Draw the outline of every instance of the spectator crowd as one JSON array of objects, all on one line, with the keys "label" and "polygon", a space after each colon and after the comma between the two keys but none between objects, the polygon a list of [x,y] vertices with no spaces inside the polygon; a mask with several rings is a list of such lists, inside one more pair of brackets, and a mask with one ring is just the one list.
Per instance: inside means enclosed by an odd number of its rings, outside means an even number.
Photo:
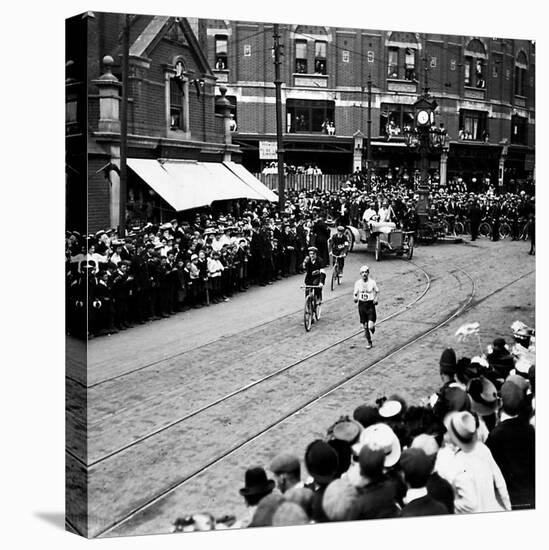
[{"label": "spectator crowd", "polygon": [[208,512],[176,518],[173,531],[179,532],[248,527],[298,525],[349,520],[442,515],[532,509],[535,505],[535,330],[517,321],[512,325],[514,342],[509,346],[502,337],[497,337],[482,356],[458,358],[453,348],[443,350],[439,361],[440,389],[416,405],[410,405],[397,394],[365,402],[327,427],[324,437],[310,442],[301,457],[291,449],[273,449],[271,463],[249,467],[244,474],[244,484],[239,492],[246,504],[246,512],[239,517],[229,515],[218,519]]},{"label": "spectator crowd", "polygon": [[[280,214],[278,205],[251,201],[227,214],[197,213],[191,222],[174,219],[167,223],[132,228],[122,240],[113,229],[102,230],[90,236],[72,230],[66,233],[66,316],[68,333],[83,338],[109,334],[192,308],[198,308],[229,300],[235,293],[244,292],[253,284],[264,286],[300,272],[309,246],[315,245],[325,266],[330,262],[328,245],[331,224],[360,227],[371,213],[408,230],[417,230],[418,220],[416,212],[418,195],[405,186],[377,180],[366,190],[358,172],[338,191],[288,191],[285,210]],[[525,224],[529,220],[529,234],[534,245],[534,198],[524,193],[497,195],[443,191],[432,192],[429,199],[431,220],[443,217],[451,220],[470,219],[473,230],[483,218],[510,220],[513,240],[524,236]]]}]

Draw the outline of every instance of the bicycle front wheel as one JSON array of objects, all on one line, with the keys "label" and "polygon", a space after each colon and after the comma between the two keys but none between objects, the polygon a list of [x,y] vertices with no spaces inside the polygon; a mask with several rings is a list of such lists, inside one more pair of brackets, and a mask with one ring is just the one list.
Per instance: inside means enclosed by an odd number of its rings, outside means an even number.
[{"label": "bicycle front wheel", "polygon": [[317,321],[320,319],[321,313],[321,302],[318,298],[315,303],[314,313],[315,317],[315,321]]},{"label": "bicycle front wheel", "polygon": [[337,263],[336,263],[333,268],[332,272],[331,283],[331,291],[333,291],[335,287],[336,278],[337,280],[338,278],[338,267]]},{"label": "bicycle front wheel", "polygon": [[506,222],[503,222],[500,226],[499,230],[499,234],[501,239],[505,239],[509,237],[511,234],[511,229],[510,225]]},{"label": "bicycle front wheel", "polygon": [[313,299],[311,295],[308,295],[305,300],[304,311],[304,324],[306,332],[310,331],[312,325],[313,313],[312,301]]}]

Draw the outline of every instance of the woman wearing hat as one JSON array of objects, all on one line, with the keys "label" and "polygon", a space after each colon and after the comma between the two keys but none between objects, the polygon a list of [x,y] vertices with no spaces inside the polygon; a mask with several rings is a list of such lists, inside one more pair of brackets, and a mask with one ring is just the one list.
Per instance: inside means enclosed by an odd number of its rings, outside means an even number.
[{"label": "woman wearing hat", "polygon": [[455,494],[455,513],[488,512],[510,510],[511,505],[505,480],[488,447],[478,440],[477,432],[478,428],[478,420],[474,415],[467,411],[449,413],[444,420],[446,430],[444,446],[438,454],[435,470],[444,478],[452,484]]}]

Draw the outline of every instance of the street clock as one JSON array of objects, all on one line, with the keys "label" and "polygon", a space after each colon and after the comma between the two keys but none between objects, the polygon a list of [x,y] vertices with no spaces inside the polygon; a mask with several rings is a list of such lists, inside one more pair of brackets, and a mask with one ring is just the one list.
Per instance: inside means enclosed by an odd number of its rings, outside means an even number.
[{"label": "street clock", "polygon": [[437,107],[437,104],[435,100],[433,100],[426,96],[423,96],[418,99],[414,105],[415,124],[417,128],[423,128],[428,127],[432,125],[434,121],[434,112]]}]

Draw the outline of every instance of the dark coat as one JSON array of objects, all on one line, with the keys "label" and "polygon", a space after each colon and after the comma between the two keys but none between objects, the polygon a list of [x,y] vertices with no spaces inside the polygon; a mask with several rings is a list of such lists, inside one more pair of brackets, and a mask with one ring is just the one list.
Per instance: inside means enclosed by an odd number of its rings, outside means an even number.
[{"label": "dark coat", "polygon": [[406,517],[427,516],[448,514],[449,512],[444,504],[428,495],[424,496],[411,501],[402,509],[401,516]]},{"label": "dark coat", "polygon": [[501,471],[506,483],[513,509],[533,508],[535,504],[535,429],[526,419],[517,417],[503,421],[493,428],[488,437],[486,443]]},{"label": "dark coat", "polygon": [[400,509],[397,504],[396,487],[394,481],[383,475],[381,478],[363,487],[350,515],[350,520],[365,519],[376,519],[398,517],[400,514]]}]

